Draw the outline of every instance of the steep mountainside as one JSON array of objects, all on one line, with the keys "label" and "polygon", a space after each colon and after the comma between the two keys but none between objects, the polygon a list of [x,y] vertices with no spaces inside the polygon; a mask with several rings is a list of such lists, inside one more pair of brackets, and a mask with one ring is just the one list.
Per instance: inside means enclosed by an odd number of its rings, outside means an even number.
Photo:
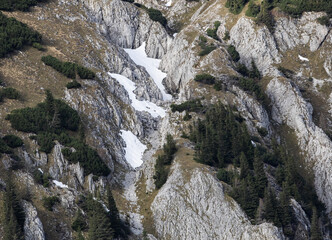
[{"label": "steep mountainside", "polygon": [[[4,17],[13,17],[40,34],[43,40],[34,39],[12,47],[16,49],[0,58],[0,239],[260,239],[331,239],[332,183],[332,93],[332,60],[331,56],[332,40],[330,12],[318,12],[318,8],[298,14],[288,10],[291,1],[244,1],[244,6],[232,0],[191,1],[187,0],[150,1],[94,0],[83,1],[53,0],[39,3],[26,11],[3,11]],[[260,10],[256,18],[247,14],[255,3]],[[9,26],[0,22],[0,40],[5,39],[3,31]],[[238,14],[233,13],[236,6],[241,8]],[[272,29],[267,19],[273,19]],[[14,40],[14,32],[7,35]]]}]

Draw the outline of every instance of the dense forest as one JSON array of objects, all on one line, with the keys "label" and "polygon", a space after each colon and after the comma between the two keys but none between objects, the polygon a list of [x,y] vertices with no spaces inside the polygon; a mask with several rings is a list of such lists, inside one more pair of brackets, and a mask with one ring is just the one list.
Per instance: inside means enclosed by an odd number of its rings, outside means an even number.
[{"label": "dense forest", "polygon": [[23,48],[23,46],[27,45],[31,46],[35,43],[40,43],[43,37],[37,32],[28,27],[27,25],[20,22],[13,18],[9,18],[0,12],[0,58],[1,58],[15,50],[19,50]]},{"label": "dense forest", "polygon": [[[296,230],[296,220],[290,202],[292,198],[299,202],[313,222],[317,225],[317,217],[325,211],[324,207],[318,200],[311,182],[308,178],[304,178],[300,173],[293,158],[284,147],[278,145],[274,142],[270,150],[259,143],[259,139],[250,135],[243,120],[236,110],[221,104],[217,104],[209,107],[205,114],[204,120],[197,120],[190,129],[189,139],[195,143],[195,159],[199,162],[218,168],[217,177],[221,180],[230,185],[232,189],[229,193],[241,206],[253,223],[260,223],[263,221],[273,222],[277,227],[282,227],[285,235],[292,239]],[[273,176],[282,190],[277,190],[268,180],[267,173]],[[312,236],[321,235],[319,228],[314,228],[311,232]],[[264,130],[260,129],[261,134],[266,134]]]}]

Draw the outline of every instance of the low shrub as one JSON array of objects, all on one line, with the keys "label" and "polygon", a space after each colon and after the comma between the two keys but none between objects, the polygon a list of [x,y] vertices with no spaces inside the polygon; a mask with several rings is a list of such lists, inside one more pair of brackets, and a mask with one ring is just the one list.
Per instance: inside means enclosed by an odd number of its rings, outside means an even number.
[{"label": "low shrub", "polygon": [[167,20],[159,10],[153,8],[149,8],[147,11],[149,16],[151,20],[158,22],[165,27],[167,24]]},{"label": "low shrub", "polygon": [[32,48],[33,47],[40,51],[45,51],[46,49],[39,43],[35,42],[32,44]]},{"label": "low shrub", "polygon": [[4,97],[10,99],[18,99],[20,98],[20,94],[16,89],[9,87],[7,88],[2,89],[3,98]]},{"label": "low shrub", "polygon": [[199,56],[203,56],[207,55],[211,52],[216,49],[216,46],[213,44],[212,43],[208,44],[207,40],[204,36],[200,36],[199,39],[199,45],[201,49],[200,53],[199,51]]},{"label": "low shrub", "polygon": [[194,99],[196,100],[191,100],[184,102],[180,104],[171,104],[171,108],[172,112],[177,112],[175,111],[182,112],[186,110],[189,112],[198,112],[202,110],[203,109],[203,105],[202,105],[200,100],[198,99]]},{"label": "low shrub", "polygon": [[23,143],[22,139],[17,136],[13,135],[7,135],[3,137],[3,139],[8,146],[12,148],[16,148],[22,146],[23,144]]},{"label": "low shrub", "polygon": [[230,45],[229,45],[227,49],[227,51],[230,55],[233,61],[236,62],[240,60],[240,56],[235,47],[236,46]]},{"label": "low shrub", "polygon": [[330,20],[328,16],[324,16],[317,19],[317,21],[322,25],[329,26],[330,24]]},{"label": "low shrub", "polygon": [[259,14],[260,10],[260,6],[255,4],[253,1],[250,1],[248,7],[247,11],[246,12],[246,16],[252,17],[256,17]]},{"label": "low shrub", "polygon": [[262,127],[257,127],[257,130],[259,134],[263,137],[264,137],[268,135],[268,130],[266,128]]},{"label": "low shrub", "polygon": [[215,23],[214,21],[214,28],[212,29],[208,28],[207,31],[207,35],[217,40],[219,40],[218,36],[217,35],[217,31],[220,25],[221,25],[220,21],[216,21]]},{"label": "low shrub", "polygon": [[81,87],[81,84],[75,80],[73,81],[72,81],[68,83],[67,83],[66,87],[68,88],[66,89],[76,89]]},{"label": "low shrub", "polygon": [[59,198],[57,196],[54,196],[50,197],[44,197],[43,200],[43,205],[47,210],[52,211],[53,211],[53,207],[55,204],[60,202]]},{"label": "low shrub", "polygon": [[198,82],[201,82],[202,83],[211,85],[215,83],[215,77],[213,77],[213,76],[209,74],[203,73],[204,74],[199,74],[195,76],[194,80]]},{"label": "low shrub", "polygon": [[47,65],[50,66],[57,71],[69,78],[74,79],[76,78],[76,73],[83,79],[94,79],[96,76],[94,72],[89,69],[82,66],[76,63],[70,62],[63,62],[56,58],[50,55],[46,56],[44,56],[40,59]]}]

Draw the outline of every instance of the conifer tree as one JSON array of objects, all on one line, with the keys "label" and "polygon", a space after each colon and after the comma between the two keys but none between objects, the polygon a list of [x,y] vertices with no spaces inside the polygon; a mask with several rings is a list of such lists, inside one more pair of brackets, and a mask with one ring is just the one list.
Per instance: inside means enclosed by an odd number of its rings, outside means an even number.
[{"label": "conifer tree", "polygon": [[166,142],[163,147],[164,153],[166,157],[164,158],[165,164],[170,164],[173,159],[173,156],[177,150],[175,141],[174,140],[171,134],[167,134],[166,138]]},{"label": "conifer tree", "polygon": [[239,158],[240,158],[240,179],[242,179],[246,178],[249,173],[249,167],[247,159],[244,153],[242,151]]},{"label": "conifer tree", "polygon": [[322,240],[322,237],[321,232],[319,227],[318,218],[317,210],[315,206],[312,208],[312,212],[311,227],[311,236],[310,240]]},{"label": "conifer tree", "polygon": [[3,204],[4,214],[3,218],[4,217],[3,221],[4,225],[4,240],[19,240],[24,239],[23,230],[24,223],[25,217],[23,210],[20,205],[15,191],[15,187],[11,179],[11,175],[7,175],[9,176],[6,176],[6,190],[4,194]]},{"label": "conifer tree", "polygon": [[89,218],[89,230],[88,234],[89,236],[89,240],[109,240],[113,239],[113,236],[114,232],[111,226],[111,223],[108,216],[103,207],[99,202],[95,201],[91,204],[93,204],[92,208],[93,210],[89,212],[90,217]]},{"label": "conifer tree", "polygon": [[264,202],[265,212],[264,216],[267,221],[274,221],[276,213],[275,209],[276,207],[276,200],[274,195],[270,187],[266,187],[264,193]]},{"label": "conifer tree", "polygon": [[255,181],[256,189],[257,187],[258,196],[262,198],[264,195],[264,190],[267,184],[267,179],[265,174],[263,161],[261,159],[257,150],[255,149],[254,167]]},{"label": "conifer tree", "polygon": [[116,204],[111,191],[109,187],[107,187],[107,205],[109,210],[108,214],[111,224],[112,227],[114,231],[114,236],[117,237],[121,236],[122,234],[122,237],[125,237],[125,233],[123,227]]},{"label": "conifer tree", "polygon": [[289,204],[290,206],[290,187],[288,182],[286,181],[284,182],[283,183],[283,190],[280,195],[280,205],[281,217],[281,221],[283,226],[288,226],[290,223],[291,225],[292,215],[291,210]]}]

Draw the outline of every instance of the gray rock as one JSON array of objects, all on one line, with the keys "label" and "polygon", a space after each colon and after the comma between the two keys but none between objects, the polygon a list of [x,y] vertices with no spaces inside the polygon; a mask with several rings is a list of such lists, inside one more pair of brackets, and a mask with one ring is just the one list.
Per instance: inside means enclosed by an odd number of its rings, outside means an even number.
[{"label": "gray rock", "polygon": [[277,20],[274,35],[280,50],[285,51],[293,48],[299,45],[304,45],[309,44],[310,51],[315,51],[319,48],[329,32],[327,27],[318,23],[317,18],[321,17],[325,15],[324,13],[305,12],[300,19],[288,18],[284,17]]},{"label": "gray rock", "polygon": [[265,223],[258,225],[252,225],[237,203],[231,198],[224,193],[223,185],[208,173],[203,170],[197,169],[190,173],[182,170],[178,163],[173,167],[172,172],[164,186],[160,189],[151,206],[155,223],[155,228],[158,233],[160,239],[258,239],[285,239],[279,230],[271,224]]},{"label": "gray rock", "polygon": [[304,100],[299,90],[293,86],[289,80],[275,78],[267,85],[267,92],[272,102],[272,116],[275,121],[279,123],[284,123],[294,130],[302,153],[307,165],[312,167],[314,173],[315,179],[314,179],[316,191],[319,198],[326,206],[329,213],[332,209],[332,180],[330,176],[332,176],[332,143],[328,136],[319,127],[315,125],[312,119],[312,114],[313,110],[311,105]]},{"label": "gray rock", "polygon": [[24,230],[25,240],[44,240],[45,236],[42,222],[41,221],[38,216],[36,208],[29,202],[23,200],[22,203],[25,214]]}]

